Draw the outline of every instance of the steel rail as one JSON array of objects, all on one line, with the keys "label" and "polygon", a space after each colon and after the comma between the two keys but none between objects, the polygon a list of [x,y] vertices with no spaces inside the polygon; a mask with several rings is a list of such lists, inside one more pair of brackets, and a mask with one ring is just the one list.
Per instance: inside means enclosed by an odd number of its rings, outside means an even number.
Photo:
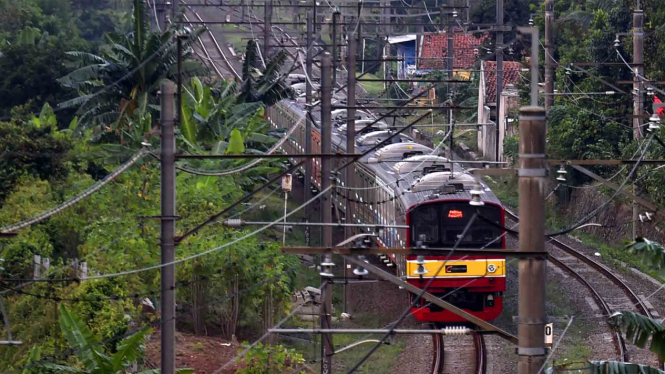
[{"label": "steel rail", "polygon": [[[221,78],[224,78],[224,76],[216,65],[204,43],[201,37],[202,36],[197,36],[197,39],[208,61],[204,62],[208,65],[209,64]],[[183,17],[186,22],[190,24],[190,26],[194,27],[189,21],[189,19],[185,13],[183,13]],[[210,33],[209,29],[208,32]],[[209,35],[212,36],[212,34]]]},{"label": "steel rail", "polygon": [[437,334],[433,334],[433,353],[432,374],[444,374],[444,364],[445,360],[444,353],[444,340],[443,335]]},{"label": "steel rail", "polygon": [[[550,243],[560,249],[591,267],[603,275],[622,290],[634,304],[645,315],[652,319],[651,313],[641,300],[628,285],[617,277],[611,270],[568,245],[554,238],[550,238]],[[568,272],[590,291],[595,300],[601,307],[606,315],[610,315],[613,312],[607,303],[593,286],[586,281],[581,275],[561,261],[550,255],[548,258],[550,262]],[[622,361],[627,362],[628,360],[626,350],[625,342],[620,332],[616,331],[613,335],[616,349]],[[519,222],[519,217],[513,212],[504,208],[507,216],[514,221]]]},{"label": "steel rail", "polygon": [[[222,49],[218,43],[212,32],[208,27],[206,22],[204,22],[197,12],[192,9],[185,1],[181,0],[179,1],[186,6],[206,28],[210,37],[221,56],[228,67],[230,72],[238,79],[243,79],[236,71],[231,64],[222,50]],[[188,23],[193,26],[194,23],[188,20]],[[206,49],[205,44],[204,46],[202,42],[202,48]]]},{"label": "steel rail", "polygon": [[486,347],[484,339],[483,334],[475,332],[473,334],[476,357],[476,365],[475,370],[476,374],[486,374],[487,368],[487,362]]}]

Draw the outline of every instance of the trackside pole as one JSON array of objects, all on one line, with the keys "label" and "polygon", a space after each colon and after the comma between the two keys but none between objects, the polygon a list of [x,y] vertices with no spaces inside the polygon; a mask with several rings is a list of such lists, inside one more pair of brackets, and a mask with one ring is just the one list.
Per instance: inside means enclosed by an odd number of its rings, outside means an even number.
[{"label": "trackside pole", "polygon": [[[321,153],[331,153],[331,111],[332,89],[332,79],[331,72],[332,68],[331,57],[329,53],[325,52],[322,57],[321,82]],[[331,315],[332,309],[332,284],[329,277],[322,277],[322,306],[320,314],[320,324],[323,329],[332,327]],[[332,334],[322,334],[322,347],[321,374],[325,374],[332,373],[332,355],[333,351]],[[322,194],[322,223],[328,223],[332,222],[332,194],[330,190]],[[321,179],[321,191],[325,191],[331,184],[331,171],[332,159],[324,157],[321,161],[322,166]],[[332,226],[323,226],[323,245],[326,247],[332,247]],[[322,272],[326,272],[325,267],[321,265]],[[332,268],[328,267],[328,273],[332,273]],[[322,258],[330,259],[333,257],[323,256]]]},{"label": "trackside pole", "polygon": [[[175,260],[174,240],[175,236],[175,201],[176,197],[175,176],[175,138],[174,134],[175,110],[174,100],[175,86],[173,82],[166,80],[161,85],[161,229],[161,264],[170,263]],[[172,264],[161,268],[161,313],[162,317],[161,348],[161,374],[175,374],[175,265]]]},{"label": "trackside pole", "polygon": [[543,256],[537,256],[519,259],[518,332],[518,374],[537,374],[544,363],[546,355],[544,327],[546,323],[545,304],[546,258],[544,235],[545,215],[544,211],[548,164],[545,157],[546,143],[545,110],[541,107],[530,106],[521,108],[519,131],[519,214],[521,223],[519,229],[519,251],[524,252],[542,252]]}]

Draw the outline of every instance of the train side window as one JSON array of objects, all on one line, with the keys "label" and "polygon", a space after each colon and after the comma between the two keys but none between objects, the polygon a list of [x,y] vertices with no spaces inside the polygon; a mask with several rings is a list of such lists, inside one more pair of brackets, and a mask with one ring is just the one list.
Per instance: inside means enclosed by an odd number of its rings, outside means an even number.
[{"label": "train side window", "polygon": [[435,206],[422,206],[415,212],[410,215],[411,219],[411,228],[412,236],[411,240],[413,244],[417,243],[423,234],[425,237],[425,244],[429,245],[438,244],[439,238],[439,222],[438,211]]}]

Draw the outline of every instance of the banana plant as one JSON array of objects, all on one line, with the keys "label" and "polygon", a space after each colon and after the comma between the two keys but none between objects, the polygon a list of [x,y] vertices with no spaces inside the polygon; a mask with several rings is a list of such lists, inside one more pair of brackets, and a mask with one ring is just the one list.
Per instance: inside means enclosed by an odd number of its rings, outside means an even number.
[{"label": "banana plant", "polygon": [[633,342],[637,347],[644,348],[650,340],[649,350],[657,354],[661,360],[665,358],[665,326],[660,322],[640,314],[629,311],[620,311],[613,313],[610,317],[610,323],[618,329],[625,329],[626,340]]},{"label": "banana plant", "polygon": [[[65,306],[60,305],[60,321],[61,329],[71,348],[76,354],[82,365],[81,368],[48,362],[38,361],[39,352],[31,352],[31,365],[43,368],[56,373],[91,374],[117,374],[126,372],[142,357],[146,335],[151,334],[151,329],[141,330],[131,335],[120,342],[115,353],[109,354],[85,323],[75,314],[69,311]],[[157,374],[160,370],[147,370],[137,374]],[[194,371],[190,369],[181,369],[177,371],[182,374],[188,374]]]},{"label": "banana plant", "polygon": [[624,248],[641,257],[643,263],[648,265],[659,273],[659,275],[665,277],[665,250],[661,244],[643,237],[638,237],[632,242],[626,245]]},{"label": "banana plant", "polygon": [[624,362],[610,361],[585,361],[580,362],[574,362],[558,365],[556,365],[545,370],[545,374],[566,373],[579,372],[589,374],[665,374],[665,371],[644,365]]}]

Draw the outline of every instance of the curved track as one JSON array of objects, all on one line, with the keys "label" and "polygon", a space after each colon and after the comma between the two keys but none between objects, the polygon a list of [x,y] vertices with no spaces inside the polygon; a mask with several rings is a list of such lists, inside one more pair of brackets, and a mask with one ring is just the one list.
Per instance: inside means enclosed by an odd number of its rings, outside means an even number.
[{"label": "curved track", "polygon": [[[597,262],[581,252],[555,238],[550,238],[548,243],[552,245],[578,260],[601,274],[624,293],[638,312],[650,318],[654,318],[652,314],[643,301],[631,288],[608,268],[604,265]],[[610,315],[612,312],[612,308],[595,288],[581,275],[570,266],[550,254],[549,259],[554,265],[561,268],[569,273],[588,289],[600,307],[602,308],[605,315]],[[614,332],[613,337],[618,355],[623,361],[627,361],[626,347],[622,336],[619,332]],[[518,216],[513,212],[506,209],[506,216],[510,219],[519,222]],[[662,362],[658,365],[662,368]]]},{"label": "curved track", "polygon": [[[445,357],[445,343],[444,334],[432,334],[433,342],[432,373],[434,374],[438,374],[458,372],[460,368],[455,368],[447,367],[445,365],[452,366],[460,363],[450,362],[446,362]],[[474,353],[469,352],[463,356],[472,357],[473,355],[475,364],[473,371],[474,374],[485,374],[487,369],[487,352],[483,334],[476,332],[472,332],[473,344]],[[462,354],[456,354],[457,357],[462,357]]]}]

